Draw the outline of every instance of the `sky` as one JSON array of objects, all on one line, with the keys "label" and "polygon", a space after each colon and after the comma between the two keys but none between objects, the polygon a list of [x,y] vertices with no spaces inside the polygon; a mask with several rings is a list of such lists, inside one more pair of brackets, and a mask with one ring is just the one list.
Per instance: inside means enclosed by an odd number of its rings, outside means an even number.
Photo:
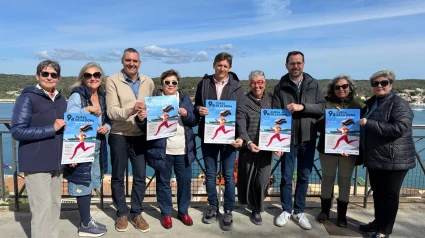
[{"label": "sky", "polygon": [[250,71],[258,69],[264,71],[267,79],[277,79],[286,73],[285,61],[288,51],[299,50],[305,54],[305,71],[317,79],[330,78],[342,73],[351,75],[355,79],[367,79],[377,70],[390,69],[396,73],[398,79],[415,78],[424,79],[425,49],[425,0],[235,0],[214,0],[210,1],[188,0],[130,0],[124,1],[108,0],[86,1],[0,0],[0,73],[30,75],[35,73],[37,64],[44,59],[53,59],[60,62],[63,76],[76,76],[84,64],[91,61],[98,62],[109,76],[123,68],[120,60],[124,49],[131,47],[139,50],[142,61],[140,72],[151,77],[159,77],[163,71],[170,69],[178,70],[182,76],[200,76],[213,73],[213,59],[219,52],[226,51],[233,55],[232,70],[242,79],[247,79]]}]

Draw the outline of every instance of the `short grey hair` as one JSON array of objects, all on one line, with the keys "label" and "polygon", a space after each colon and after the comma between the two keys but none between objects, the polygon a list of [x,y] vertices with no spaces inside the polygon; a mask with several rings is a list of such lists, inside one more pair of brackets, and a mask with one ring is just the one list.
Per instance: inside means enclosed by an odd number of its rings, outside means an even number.
[{"label": "short grey hair", "polygon": [[259,70],[254,70],[250,72],[249,76],[249,80],[250,80],[256,77],[261,76],[265,79],[265,75],[263,71]]},{"label": "short grey hair", "polygon": [[77,78],[77,82],[73,84],[70,88],[72,90],[83,85],[85,85],[84,83],[85,81],[84,74],[87,69],[94,67],[98,68],[98,69],[101,74],[102,85],[103,83],[104,85],[106,77],[104,72],[103,70],[98,63],[92,62],[88,62],[90,63],[85,64],[80,71],[78,76]]},{"label": "short grey hair", "polygon": [[38,75],[47,67],[51,67],[55,70],[58,75],[61,75],[61,68],[60,64],[56,61],[50,60],[45,60],[41,62],[38,65],[36,70],[36,74]]},{"label": "short grey hair", "polygon": [[393,84],[396,78],[396,76],[394,72],[390,70],[381,70],[376,72],[369,78],[370,83],[372,83],[376,78],[383,77],[387,78],[389,80],[390,84]]},{"label": "short grey hair", "polygon": [[327,94],[326,96],[331,99],[335,99],[338,97],[335,95],[335,91],[334,88],[336,83],[341,80],[346,80],[349,86],[350,90],[348,97],[349,100],[353,100],[356,93],[356,88],[355,84],[352,79],[350,75],[346,74],[340,74],[335,77],[328,83],[327,88]]}]

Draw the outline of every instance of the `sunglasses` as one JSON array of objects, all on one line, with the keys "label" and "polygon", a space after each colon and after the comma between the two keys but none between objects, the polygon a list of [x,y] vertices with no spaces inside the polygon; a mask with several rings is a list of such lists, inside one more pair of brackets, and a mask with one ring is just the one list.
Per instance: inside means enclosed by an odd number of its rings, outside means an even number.
[{"label": "sunglasses", "polygon": [[389,81],[388,80],[385,80],[381,81],[375,81],[371,82],[371,86],[374,87],[378,87],[380,85],[383,87],[385,87],[389,85]]},{"label": "sunglasses", "polygon": [[93,77],[96,79],[100,79],[102,75],[101,74],[100,72],[96,72],[92,74],[90,73],[84,73],[84,79],[88,80],[92,78]]},{"label": "sunglasses", "polygon": [[252,86],[259,85],[260,86],[264,84],[264,81],[262,80],[260,80],[256,82],[254,81],[250,82],[251,87]]},{"label": "sunglasses", "polygon": [[51,73],[43,71],[44,72],[42,72],[39,74],[43,77],[48,77],[50,75],[52,79],[56,79],[60,76],[56,73]]},{"label": "sunglasses", "polygon": [[349,86],[349,84],[345,84],[341,85],[336,85],[334,86],[334,90],[339,90],[340,88],[345,89],[347,89]]},{"label": "sunglasses", "polygon": [[165,86],[166,85],[170,85],[170,82],[173,86],[177,86],[178,85],[178,81],[164,81]]}]

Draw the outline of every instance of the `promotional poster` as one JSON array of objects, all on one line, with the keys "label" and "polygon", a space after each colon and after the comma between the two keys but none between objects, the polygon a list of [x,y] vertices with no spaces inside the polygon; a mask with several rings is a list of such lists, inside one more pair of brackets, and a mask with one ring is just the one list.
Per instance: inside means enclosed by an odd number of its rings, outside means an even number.
[{"label": "promotional poster", "polygon": [[95,148],[97,131],[98,127],[98,118],[92,114],[64,113],[64,119],[66,123],[63,140],[62,160],[61,164],[81,163],[86,162],[92,162],[94,159]]},{"label": "promotional poster", "polygon": [[291,129],[292,115],[290,111],[282,109],[261,109],[259,145],[260,150],[273,151],[290,152],[291,133]]},{"label": "promotional poster", "polygon": [[225,144],[230,144],[235,141],[236,114],[236,101],[224,100],[206,100],[206,108],[209,110],[209,114],[205,116],[205,122],[204,143]]},{"label": "promotional poster", "polygon": [[178,113],[178,103],[177,98],[174,94],[169,96],[161,96],[145,97],[146,110],[147,116],[147,140],[151,140],[156,139],[169,137],[177,135]]},{"label": "promotional poster", "polygon": [[326,123],[325,132],[325,153],[332,153],[339,154],[344,153],[352,155],[359,155],[360,137],[360,127],[358,123],[360,119],[360,109],[342,109],[338,111],[337,109],[326,109],[325,114]]}]

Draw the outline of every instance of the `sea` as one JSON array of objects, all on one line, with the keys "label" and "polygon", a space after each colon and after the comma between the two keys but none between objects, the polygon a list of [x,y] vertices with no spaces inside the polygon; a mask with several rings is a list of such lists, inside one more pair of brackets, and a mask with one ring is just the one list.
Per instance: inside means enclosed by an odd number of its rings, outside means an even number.
[{"label": "sea", "polygon": [[[5,174],[13,174],[14,168],[9,166],[13,166],[12,159],[12,148],[11,146],[12,142],[11,135],[5,125],[0,124],[0,134],[2,135],[3,149],[2,148],[3,156],[3,165]],[[403,186],[419,188],[425,188],[425,175],[418,163],[415,169],[411,170],[405,180]],[[12,114],[14,103],[0,103],[0,119],[10,119]],[[424,125],[425,128],[425,110],[414,110],[414,118],[413,125]],[[419,138],[415,138],[416,144],[416,150],[422,158],[425,158],[425,141]],[[358,177],[365,178],[365,168],[362,166],[358,166]],[[415,129],[413,135],[416,136],[425,136],[425,129]],[[147,165],[146,174],[149,177],[153,175],[155,171]],[[201,171],[197,162],[192,163],[192,171]],[[274,174],[276,178],[280,178],[280,167],[279,165]],[[320,171],[320,161],[316,159],[315,164],[316,168]],[[199,147],[197,153],[198,158],[202,158],[202,153]],[[196,143],[198,147],[201,141],[197,137]],[[108,172],[109,174],[111,171],[111,167],[109,162]],[[129,162],[129,173],[131,176],[131,165]],[[200,174],[195,174],[191,175],[195,178]],[[318,158],[318,154],[316,151],[315,158]],[[194,127],[195,133],[197,132],[197,128]],[[275,158],[275,164],[278,158]],[[204,166],[202,160],[201,162],[202,166]],[[107,159],[110,161],[110,158]]]}]

